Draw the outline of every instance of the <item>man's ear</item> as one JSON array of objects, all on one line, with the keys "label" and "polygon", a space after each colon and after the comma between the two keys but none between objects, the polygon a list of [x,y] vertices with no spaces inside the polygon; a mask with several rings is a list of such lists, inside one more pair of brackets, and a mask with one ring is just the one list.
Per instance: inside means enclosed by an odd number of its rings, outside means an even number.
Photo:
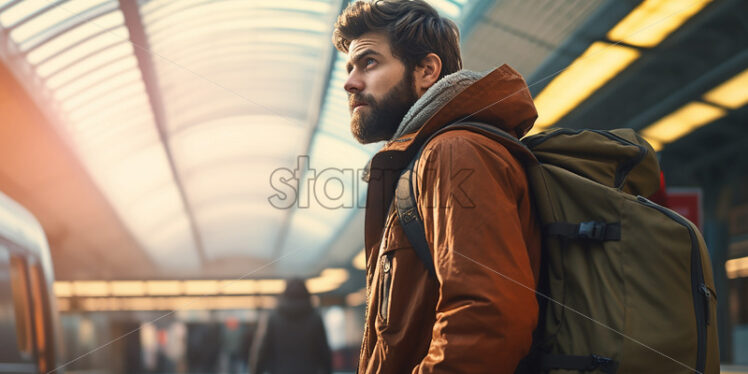
[{"label": "man's ear", "polygon": [[440,57],[434,53],[428,53],[414,69],[414,86],[419,97],[423,95],[429,87],[430,88],[438,80],[442,69],[442,63]]}]

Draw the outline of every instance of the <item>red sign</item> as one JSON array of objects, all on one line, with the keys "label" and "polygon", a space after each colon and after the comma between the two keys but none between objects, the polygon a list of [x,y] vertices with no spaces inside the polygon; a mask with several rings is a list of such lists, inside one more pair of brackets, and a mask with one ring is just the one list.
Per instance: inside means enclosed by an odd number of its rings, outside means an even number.
[{"label": "red sign", "polygon": [[667,188],[667,207],[678,213],[692,222],[700,229],[702,229],[702,222],[701,189],[697,188]]}]

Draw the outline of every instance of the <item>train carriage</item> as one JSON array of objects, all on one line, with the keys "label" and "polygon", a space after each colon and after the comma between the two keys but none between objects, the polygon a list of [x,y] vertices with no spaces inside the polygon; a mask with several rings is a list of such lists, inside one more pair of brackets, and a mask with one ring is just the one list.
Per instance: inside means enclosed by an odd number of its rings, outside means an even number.
[{"label": "train carriage", "polygon": [[47,373],[56,370],[60,347],[59,323],[53,289],[54,277],[49,248],[41,225],[27,210],[4,194],[0,193],[0,347],[0,373]]}]

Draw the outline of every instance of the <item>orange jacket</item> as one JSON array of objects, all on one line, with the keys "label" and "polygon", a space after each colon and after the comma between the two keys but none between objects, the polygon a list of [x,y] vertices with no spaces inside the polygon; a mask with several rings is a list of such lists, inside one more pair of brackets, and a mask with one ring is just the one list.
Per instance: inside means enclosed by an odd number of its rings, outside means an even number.
[{"label": "orange jacket", "polygon": [[399,172],[405,167],[422,142],[442,126],[474,113],[469,119],[497,126],[518,136],[525,135],[537,116],[527,86],[519,74],[505,64],[469,86],[441,108],[415,133],[391,141],[374,156],[370,165],[365,230],[365,246],[367,257],[367,304],[365,326],[358,373],[512,373],[521,358],[529,352],[533,330],[537,324],[538,306],[534,292],[540,259],[540,232],[531,201],[524,170],[511,154],[496,142],[477,134],[463,130],[452,131],[439,135],[428,144],[416,169],[418,205],[434,260],[438,281],[431,277],[412,249],[390,204]]}]

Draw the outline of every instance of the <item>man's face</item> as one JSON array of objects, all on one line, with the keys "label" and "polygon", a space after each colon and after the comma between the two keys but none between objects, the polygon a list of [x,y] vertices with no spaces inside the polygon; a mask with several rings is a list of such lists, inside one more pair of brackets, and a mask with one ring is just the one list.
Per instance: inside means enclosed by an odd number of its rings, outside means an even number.
[{"label": "man's face", "polygon": [[349,75],[344,87],[348,94],[351,113],[351,130],[354,137],[362,144],[391,139],[403,117],[418,98],[413,85],[413,72],[407,70],[405,65],[392,54],[387,36],[380,33],[368,33],[352,41],[349,47],[347,67]]}]

